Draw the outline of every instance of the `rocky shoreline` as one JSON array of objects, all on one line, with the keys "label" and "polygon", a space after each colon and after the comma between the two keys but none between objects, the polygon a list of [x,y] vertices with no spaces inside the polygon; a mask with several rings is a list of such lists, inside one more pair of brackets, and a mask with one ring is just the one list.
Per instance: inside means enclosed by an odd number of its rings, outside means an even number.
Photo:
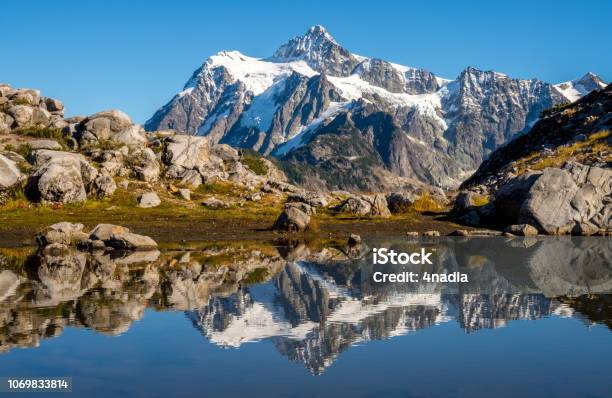
[{"label": "rocky shoreline", "polygon": [[[97,224],[107,222],[120,212],[123,219],[131,219],[131,214],[147,217],[146,210],[169,222],[182,217],[219,224],[218,229],[237,227],[254,217],[250,233],[304,233],[318,235],[340,230],[342,235],[367,233],[376,223],[376,230],[385,233],[384,223],[397,223],[393,232],[411,235],[416,233],[470,235],[475,228],[497,231],[487,234],[527,235],[546,234],[609,235],[612,212],[612,171],[605,165],[579,163],[570,159],[561,166],[510,174],[502,181],[469,185],[461,192],[449,192],[421,183],[393,192],[312,191],[292,183],[271,159],[223,144],[212,144],[208,138],[188,135],[169,130],[146,132],[121,111],[108,110],[84,117],[64,117],[64,106],[59,100],[42,96],[37,90],[13,88],[0,84],[0,207],[4,220],[24,220],[20,225],[27,227],[28,216],[49,208],[58,213],[48,221],[84,222],[72,216],[81,209],[96,214]],[[605,89],[606,99],[594,98],[592,94],[581,100],[584,108],[609,105],[609,89]],[[609,113],[605,112],[593,131],[599,131],[610,123]]]}]

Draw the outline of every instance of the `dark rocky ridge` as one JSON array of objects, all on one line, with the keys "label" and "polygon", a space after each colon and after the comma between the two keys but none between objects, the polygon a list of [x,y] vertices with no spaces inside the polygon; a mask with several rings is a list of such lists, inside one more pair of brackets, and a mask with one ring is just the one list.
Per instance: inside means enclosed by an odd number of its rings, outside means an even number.
[{"label": "dark rocky ridge", "polygon": [[[488,183],[501,178],[505,174],[509,172],[513,163],[534,153],[545,151],[551,152],[562,146],[574,143],[578,140],[585,140],[594,134],[612,129],[612,85],[608,85],[605,89],[594,91],[572,104],[545,112],[542,117],[527,134],[522,135],[495,151],[478,169],[474,174],[462,184],[462,188],[468,188],[479,184]],[[587,165],[597,159],[585,159]],[[610,164],[608,160],[603,166],[610,168]],[[610,145],[610,138],[607,143]]]}]

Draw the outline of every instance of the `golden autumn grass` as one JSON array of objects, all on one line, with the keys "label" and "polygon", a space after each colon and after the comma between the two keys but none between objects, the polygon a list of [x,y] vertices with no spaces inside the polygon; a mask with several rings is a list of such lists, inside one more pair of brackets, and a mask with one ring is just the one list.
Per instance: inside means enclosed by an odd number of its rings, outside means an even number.
[{"label": "golden autumn grass", "polygon": [[562,146],[555,148],[551,154],[542,156],[542,153],[538,151],[534,152],[527,156],[516,161],[516,175],[523,175],[527,170],[541,170],[550,167],[559,167],[569,160],[573,159],[580,162],[591,156],[608,153],[602,157],[604,161],[612,161],[611,145],[607,142],[611,134],[610,130],[604,130],[599,132],[589,135],[586,140],[576,142],[570,145]]}]

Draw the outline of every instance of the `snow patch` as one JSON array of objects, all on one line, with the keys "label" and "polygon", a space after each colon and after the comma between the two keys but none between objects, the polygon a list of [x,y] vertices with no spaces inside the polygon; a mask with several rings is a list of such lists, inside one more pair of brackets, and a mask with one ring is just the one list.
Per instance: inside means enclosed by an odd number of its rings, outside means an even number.
[{"label": "snow patch", "polygon": [[241,126],[248,127],[254,127],[261,131],[266,131],[269,129],[275,114],[280,104],[277,101],[279,95],[285,88],[286,79],[282,79],[275,83],[259,95],[255,97],[247,110],[243,114],[240,122]]},{"label": "snow patch", "polygon": [[446,121],[437,113],[442,109],[441,99],[444,92],[441,89],[434,93],[419,94],[415,95],[403,93],[392,93],[380,87],[371,84],[365,81],[359,76],[355,74],[348,77],[335,77],[329,76],[327,79],[339,89],[343,97],[349,100],[355,100],[370,96],[375,95],[381,98],[391,106],[400,107],[410,107],[415,109],[422,114],[426,115],[438,121],[445,131],[448,127]]},{"label": "snow patch", "polygon": [[557,84],[552,86],[561,94],[570,101],[574,102],[586,95],[595,89],[605,88],[606,84],[597,76],[591,73],[588,73],[581,78]]},{"label": "snow patch", "polygon": [[331,102],[327,109],[317,118],[312,121],[309,125],[303,126],[297,133],[290,137],[287,141],[277,148],[273,153],[277,156],[282,156],[306,144],[309,133],[315,130],[325,122],[331,120],[341,113],[350,109],[352,105],[352,102]]},{"label": "snow patch", "polygon": [[264,92],[270,87],[280,78],[284,78],[295,72],[310,77],[318,74],[308,66],[305,62],[300,60],[291,62],[268,62],[262,59],[247,56],[237,51],[223,51],[211,57],[210,57],[206,64],[211,67],[224,66],[233,78],[244,83],[248,91],[252,92],[256,96]]}]

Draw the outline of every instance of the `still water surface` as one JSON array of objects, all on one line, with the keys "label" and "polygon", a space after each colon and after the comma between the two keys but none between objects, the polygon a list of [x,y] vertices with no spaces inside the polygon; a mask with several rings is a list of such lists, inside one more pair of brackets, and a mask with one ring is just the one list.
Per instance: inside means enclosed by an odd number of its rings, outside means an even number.
[{"label": "still water surface", "polygon": [[[442,239],[425,241],[382,239],[368,241],[359,248],[299,243],[270,244],[238,242],[184,248],[168,246],[160,252],[130,253],[34,253],[28,249],[0,249],[0,376],[72,376],[74,396],[345,397],[609,397],[612,390],[612,238]],[[433,266],[373,266],[370,254],[373,246],[409,252],[425,247],[434,253]],[[394,272],[466,273],[469,283],[373,283],[372,273],[379,270]]]}]

